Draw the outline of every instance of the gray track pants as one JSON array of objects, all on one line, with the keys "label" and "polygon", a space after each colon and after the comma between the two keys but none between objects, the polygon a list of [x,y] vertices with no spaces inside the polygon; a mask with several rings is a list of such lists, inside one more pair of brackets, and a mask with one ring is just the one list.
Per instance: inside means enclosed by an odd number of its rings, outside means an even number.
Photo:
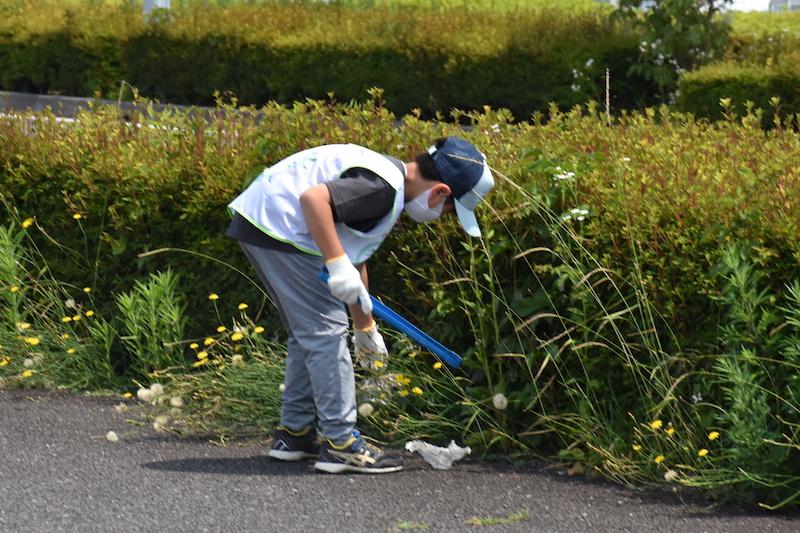
[{"label": "gray track pants", "polygon": [[352,435],[356,420],[355,382],[351,356],[347,342],[349,327],[348,317],[344,304],[333,296],[318,276],[324,265],[322,258],[300,253],[291,253],[253,246],[240,242],[241,247],[275,302],[288,335],[287,353],[284,382],[285,386],[281,404],[281,424],[295,431],[313,425],[317,416],[323,437],[338,442],[346,440]]}]

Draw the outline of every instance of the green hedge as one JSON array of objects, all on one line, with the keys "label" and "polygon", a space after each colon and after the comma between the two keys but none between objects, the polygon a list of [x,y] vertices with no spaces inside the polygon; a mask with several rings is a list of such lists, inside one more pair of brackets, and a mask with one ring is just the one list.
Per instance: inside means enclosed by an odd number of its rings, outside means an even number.
[{"label": "green hedge", "polygon": [[[709,65],[683,75],[680,79],[678,105],[680,110],[716,120],[723,116],[724,111],[721,100],[730,99],[732,109],[741,114],[745,113],[748,100],[757,108],[765,110],[763,125],[769,126],[774,124],[776,110],[782,119],[800,112],[800,72],[797,68],[800,54],[787,54],[777,65],[762,65],[733,62],[726,62]],[[775,97],[779,98],[779,107],[776,107]]]},{"label": "green hedge", "polygon": [[[65,284],[65,297],[87,301],[81,287],[90,286],[94,316],[115,324],[115,297],[154,271],[170,268],[180,275],[188,313],[187,338],[200,341],[239,314],[237,303],[244,302],[271,336],[282,336],[277,317],[259,314],[266,301],[235,268],[252,277],[253,271],[233,242],[222,235],[227,223],[226,204],[265,166],[309,145],[352,141],[408,160],[442,134],[464,134],[485,152],[498,177],[489,205],[478,210],[486,240],[467,240],[452,219],[426,227],[403,219],[370,264],[371,290],[465,357],[456,382],[431,369],[430,362],[389,335],[393,361],[413,354],[431,383],[425,396],[399,399],[389,424],[396,426],[417,416],[416,436],[426,436],[438,410],[424,402],[436,393],[447,408],[447,434],[486,450],[555,454],[630,483],[660,481],[669,467],[686,486],[725,488],[717,496],[795,503],[800,485],[793,420],[797,411],[800,332],[800,287],[793,301],[786,287],[796,280],[800,258],[800,146],[792,129],[761,131],[756,114],[709,123],[663,109],[625,115],[609,127],[597,109],[550,110],[546,124],[512,124],[507,111],[453,116],[474,126],[465,133],[451,122],[426,122],[412,115],[399,119],[379,105],[335,105],[313,100],[287,108],[272,104],[263,109],[260,123],[227,107],[211,125],[183,114],[133,117],[142,127],[123,123],[114,107],[82,113],[75,124],[60,123],[47,113],[20,118],[0,117],[0,193],[7,209],[0,210],[0,222],[26,234],[29,248],[41,253],[49,268],[20,275],[14,262],[2,262],[8,285],[0,287],[0,311],[29,300],[42,310],[67,305],[45,299],[30,282],[51,275]],[[15,373],[22,372],[22,358],[41,348],[20,342],[19,323],[34,323],[25,335],[34,335],[45,321],[52,330],[63,327],[59,318],[31,319],[23,311],[1,324]],[[59,357],[62,342],[59,329],[41,341],[50,357]],[[505,409],[493,408],[493,395],[503,393],[509,401]],[[173,251],[141,256],[166,246]],[[706,437],[712,430],[723,436],[713,441]],[[209,292],[221,295],[211,308]]]},{"label": "green hedge", "polygon": [[604,97],[604,68],[612,71],[612,104],[616,109],[636,107],[648,102],[651,86],[639,77],[625,75],[637,52],[638,38],[634,31],[609,20],[601,11],[532,10],[476,14],[462,9],[436,10],[374,8],[364,9],[335,5],[301,4],[221,7],[193,6],[160,13],[150,21],[143,20],[139,11],[122,6],[99,5],[78,7],[49,2],[0,2],[0,72],[0,89],[89,96],[98,93],[116,99],[124,79],[146,96],[174,103],[213,105],[213,92],[231,90],[243,104],[260,105],[270,100],[289,102],[306,97],[323,98],[333,92],[340,101],[363,97],[369,87],[385,88],[388,108],[404,114],[417,107],[427,115],[452,109],[481,109],[483,105],[508,108],[519,118],[527,118],[535,111],[544,111],[551,100],[564,107]]}]

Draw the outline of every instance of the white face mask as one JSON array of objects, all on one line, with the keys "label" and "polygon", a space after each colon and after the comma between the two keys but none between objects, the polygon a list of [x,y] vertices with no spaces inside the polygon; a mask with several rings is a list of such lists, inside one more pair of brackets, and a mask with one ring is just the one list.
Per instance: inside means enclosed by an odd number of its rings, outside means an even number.
[{"label": "white face mask", "polygon": [[428,202],[432,189],[428,189],[409,202],[405,204],[404,209],[407,213],[414,221],[422,223],[427,223],[438,219],[442,214],[445,201],[440,202],[439,205],[433,208],[429,207]]}]

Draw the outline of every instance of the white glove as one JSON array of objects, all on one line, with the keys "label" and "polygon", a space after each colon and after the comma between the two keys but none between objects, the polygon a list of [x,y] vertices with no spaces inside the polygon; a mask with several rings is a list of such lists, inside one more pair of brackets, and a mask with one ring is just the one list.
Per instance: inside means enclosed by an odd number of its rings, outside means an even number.
[{"label": "white glove", "polygon": [[385,366],[388,353],[383,337],[378,331],[377,324],[373,321],[369,327],[364,329],[355,329],[353,339],[356,357],[361,366],[368,366],[372,367],[376,361],[381,361]]},{"label": "white glove", "polygon": [[388,353],[383,337],[378,331],[377,324],[373,321],[372,325],[365,329],[355,329],[353,340],[356,351],[367,354],[387,355]]},{"label": "white glove", "polygon": [[348,304],[355,304],[358,300],[364,313],[368,314],[372,312],[372,303],[367,290],[362,280],[359,272],[351,262],[347,256],[344,255],[340,257],[326,262],[326,266],[329,273],[328,285],[333,295],[337,298]]}]

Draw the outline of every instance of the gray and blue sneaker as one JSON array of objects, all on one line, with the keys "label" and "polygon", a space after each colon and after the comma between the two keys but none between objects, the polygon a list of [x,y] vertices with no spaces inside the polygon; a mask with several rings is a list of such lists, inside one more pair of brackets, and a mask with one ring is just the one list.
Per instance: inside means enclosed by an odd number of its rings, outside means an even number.
[{"label": "gray and blue sneaker", "polygon": [[317,438],[316,431],[309,427],[299,431],[293,431],[286,427],[280,426],[272,432],[272,442],[271,447],[267,454],[270,457],[285,461],[299,461],[305,459],[312,459],[318,456],[320,448]]},{"label": "gray and blue sneaker", "polygon": [[353,472],[373,474],[396,472],[402,470],[404,462],[402,456],[388,454],[376,446],[367,443],[358,430],[354,430],[352,437],[343,443],[337,444],[325,438],[321,443],[319,455],[314,467],[319,470],[330,473],[340,473]]}]

